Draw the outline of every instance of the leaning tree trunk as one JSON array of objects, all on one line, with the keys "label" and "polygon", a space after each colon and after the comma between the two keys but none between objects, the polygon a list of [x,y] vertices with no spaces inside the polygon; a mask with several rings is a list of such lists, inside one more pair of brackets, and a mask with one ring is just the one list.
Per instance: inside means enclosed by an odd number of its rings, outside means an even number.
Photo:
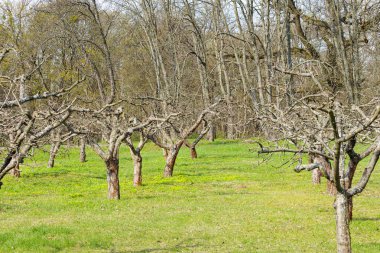
[{"label": "leaning tree trunk", "polygon": [[120,190],[118,173],[119,171],[119,159],[117,158],[111,158],[107,160],[106,161],[107,172],[108,192],[108,198],[111,199],[120,199]]},{"label": "leaning tree trunk", "polygon": [[133,185],[136,186],[141,186],[142,184],[142,158],[141,154],[139,150],[135,150],[135,152],[134,153],[131,149],[130,151],[134,166],[134,170]]},{"label": "leaning tree trunk", "polygon": [[196,159],[197,157],[196,145],[192,144],[191,143],[190,149],[191,157],[192,159]]},{"label": "leaning tree trunk", "polygon": [[[12,162],[13,158],[17,151],[13,150],[11,151],[10,151],[4,160],[4,162],[1,167],[0,172],[4,172],[2,171]],[[19,167],[19,161],[15,162],[13,167],[10,171],[9,169],[9,174],[17,178],[19,178],[21,175]]]},{"label": "leaning tree trunk", "polygon": [[351,253],[351,244],[349,224],[348,203],[348,198],[346,194],[338,193],[337,192],[335,205],[336,211],[336,225],[337,247],[337,252],[340,253]]},{"label": "leaning tree trunk", "polygon": [[80,162],[82,163],[86,162],[86,145],[85,140],[84,138],[80,138]]},{"label": "leaning tree trunk", "polygon": [[196,146],[199,142],[204,136],[204,135],[208,132],[206,128],[205,130],[203,130],[200,134],[189,147],[190,147],[190,150],[192,159],[194,159],[198,157],[197,155]]},{"label": "leaning tree trunk", "polygon": [[166,163],[164,171],[164,177],[170,177],[174,174],[173,173],[175,162],[182,144],[178,144],[180,145],[172,145],[168,151],[168,154],[166,158]]},{"label": "leaning tree trunk", "polygon": [[60,147],[61,143],[60,142],[56,142],[51,145],[49,161],[48,162],[48,168],[52,168],[54,167],[55,159],[56,156]]}]

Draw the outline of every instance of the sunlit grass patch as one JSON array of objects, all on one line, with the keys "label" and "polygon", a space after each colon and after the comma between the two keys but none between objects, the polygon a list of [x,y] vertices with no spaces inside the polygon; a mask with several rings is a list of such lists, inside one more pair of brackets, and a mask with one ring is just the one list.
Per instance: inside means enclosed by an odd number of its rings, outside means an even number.
[{"label": "sunlit grass patch", "polygon": [[[149,143],[143,151],[143,187],[136,188],[132,186],[133,167],[128,150],[123,147],[120,154],[121,201],[110,201],[106,199],[107,184],[104,164],[93,152],[88,152],[88,162],[80,165],[78,152],[75,148],[58,155],[55,168],[46,168],[48,153],[36,152],[35,158],[22,167],[22,177],[18,179],[7,177],[0,192],[0,252],[230,252],[335,252],[335,228],[333,198],[325,194],[326,190],[325,182],[316,186],[312,185],[310,173],[294,173],[291,164],[280,166],[290,157],[282,154],[273,156],[270,163],[261,163],[263,157],[249,151],[253,144],[243,142],[218,140],[214,143],[201,142],[197,150],[200,158],[192,160],[186,146],[180,152],[172,178],[162,178],[164,163],[161,150]],[[354,200],[354,219],[351,225],[354,252],[379,252],[380,234],[380,185],[379,170],[375,172],[366,190]]]}]

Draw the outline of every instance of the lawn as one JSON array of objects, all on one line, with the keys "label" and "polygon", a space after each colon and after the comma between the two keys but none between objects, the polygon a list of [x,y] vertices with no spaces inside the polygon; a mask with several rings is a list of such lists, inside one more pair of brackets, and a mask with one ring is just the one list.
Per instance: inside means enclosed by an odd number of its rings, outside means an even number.
[{"label": "lawn", "polygon": [[[307,172],[296,174],[290,165],[280,166],[288,158],[280,154],[273,157],[270,162],[262,163],[262,157],[248,150],[253,146],[245,142],[219,140],[213,143],[201,142],[198,148],[198,159],[192,160],[186,147],[181,152],[178,158],[173,177],[167,179],[162,177],[164,162],[161,151],[149,143],[143,151],[143,187],[137,188],[132,187],[132,164],[128,150],[124,147],[121,153],[121,201],[107,201],[105,168],[102,161],[88,149],[88,163],[80,164],[78,150],[63,148],[57,158],[55,169],[46,169],[48,154],[40,151],[22,167],[22,177],[18,179],[7,176],[0,192],[0,252],[210,252],[336,252],[333,198],[325,193],[325,182],[317,186],[311,185],[311,175]],[[380,168],[377,168],[364,192],[354,199],[354,219],[351,225],[353,252],[380,252]]]}]

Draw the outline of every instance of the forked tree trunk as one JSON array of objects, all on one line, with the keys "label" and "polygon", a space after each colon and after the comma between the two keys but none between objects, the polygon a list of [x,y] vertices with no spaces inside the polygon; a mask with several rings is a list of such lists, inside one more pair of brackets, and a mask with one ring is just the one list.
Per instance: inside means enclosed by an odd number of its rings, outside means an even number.
[{"label": "forked tree trunk", "polygon": [[[325,158],[321,156],[316,156],[312,158],[312,162],[315,163],[319,163],[323,165],[329,175],[331,172],[331,165],[329,161]],[[329,195],[334,196],[337,194],[336,188],[334,182],[329,180],[327,180],[327,191]],[[320,170],[313,170],[312,176],[313,182],[314,184],[318,184],[320,183],[322,174]],[[352,211],[353,213],[353,201],[352,197],[348,197],[347,203],[348,205],[348,220],[351,221],[353,216]],[[352,181],[352,177],[346,179],[345,186],[346,190],[351,187]],[[355,171],[356,167],[355,165],[355,168],[352,168],[351,171]]]},{"label": "forked tree trunk", "polygon": [[120,190],[118,173],[119,171],[119,159],[117,158],[111,158],[104,163],[106,163],[107,171],[108,193],[108,198],[111,199],[120,199]]},{"label": "forked tree trunk", "polygon": [[182,144],[178,145],[172,145],[168,151],[168,154],[166,158],[166,163],[164,171],[164,177],[170,177],[174,174],[173,173],[175,162]]},{"label": "forked tree trunk", "polygon": [[142,158],[141,154],[139,150],[136,150],[134,153],[131,149],[130,151],[134,166],[134,170],[133,185],[136,186],[141,186],[142,184]]},{"label": "forked tree trunk", "polygon": [[52,168],[54,167],[55,159],[56,156],[60,147],[61,143],[60,142],[56,142],[51,145],[49,161],[48,162],[48,168]]},{"label": "forked tree trunk", "polygon": [[348,199],[347,195],[341,193],[337,193],[336,198],[335,206],[336,210],[336,225],[337,247],[337,252],[340,253],[351,253],[351,242],[349,224],[348,203]]},{"label": "forked tree trunk", "polygon": [[86,145],[85,140],[84,138],[80,138],[80,162],[84,163],[85,161],[86,163]]}]

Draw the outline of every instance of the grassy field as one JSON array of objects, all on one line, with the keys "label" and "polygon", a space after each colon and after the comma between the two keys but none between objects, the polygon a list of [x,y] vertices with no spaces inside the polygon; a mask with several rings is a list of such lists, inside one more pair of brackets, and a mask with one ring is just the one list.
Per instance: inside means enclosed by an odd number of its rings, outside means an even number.
[{"label": "grassy field", "polygon": [[[132,162],[126,149],[121,150],[121,201],[110,201],[106,199],[106,182],[104,165],[96,155],[89,151],[87,164],[79,164],[78,150],[62,150],[56,161],[56,168],[46,169],[47,153],[40,152],[22,167],[22,177],[18,179],[7,177],[0,192],[0,252],[209,252],[332,252],[336,251],[333,198],[325,194],[325,182],[318,186],[312,186],[310,173],[294,173],[291,167],[281,166],[284,156],[278,155],[269,163],[259,164],[262,158],[249,151],[253,144],[218,140],[214,143],[200,143],[198,150],[199,159],[191,160],[188,149],[184,147],[178,159],[173,178],[166,179],[162,178],[164,163],[161,151],[150,144],[143,151],[144,164],[143,173],[144,186],[137,189],[132,186]],[[366,190],[354,200],[354,220],[351,224],[353,247],[354,252],[380,252],[380,169],[377,168]]]}]

